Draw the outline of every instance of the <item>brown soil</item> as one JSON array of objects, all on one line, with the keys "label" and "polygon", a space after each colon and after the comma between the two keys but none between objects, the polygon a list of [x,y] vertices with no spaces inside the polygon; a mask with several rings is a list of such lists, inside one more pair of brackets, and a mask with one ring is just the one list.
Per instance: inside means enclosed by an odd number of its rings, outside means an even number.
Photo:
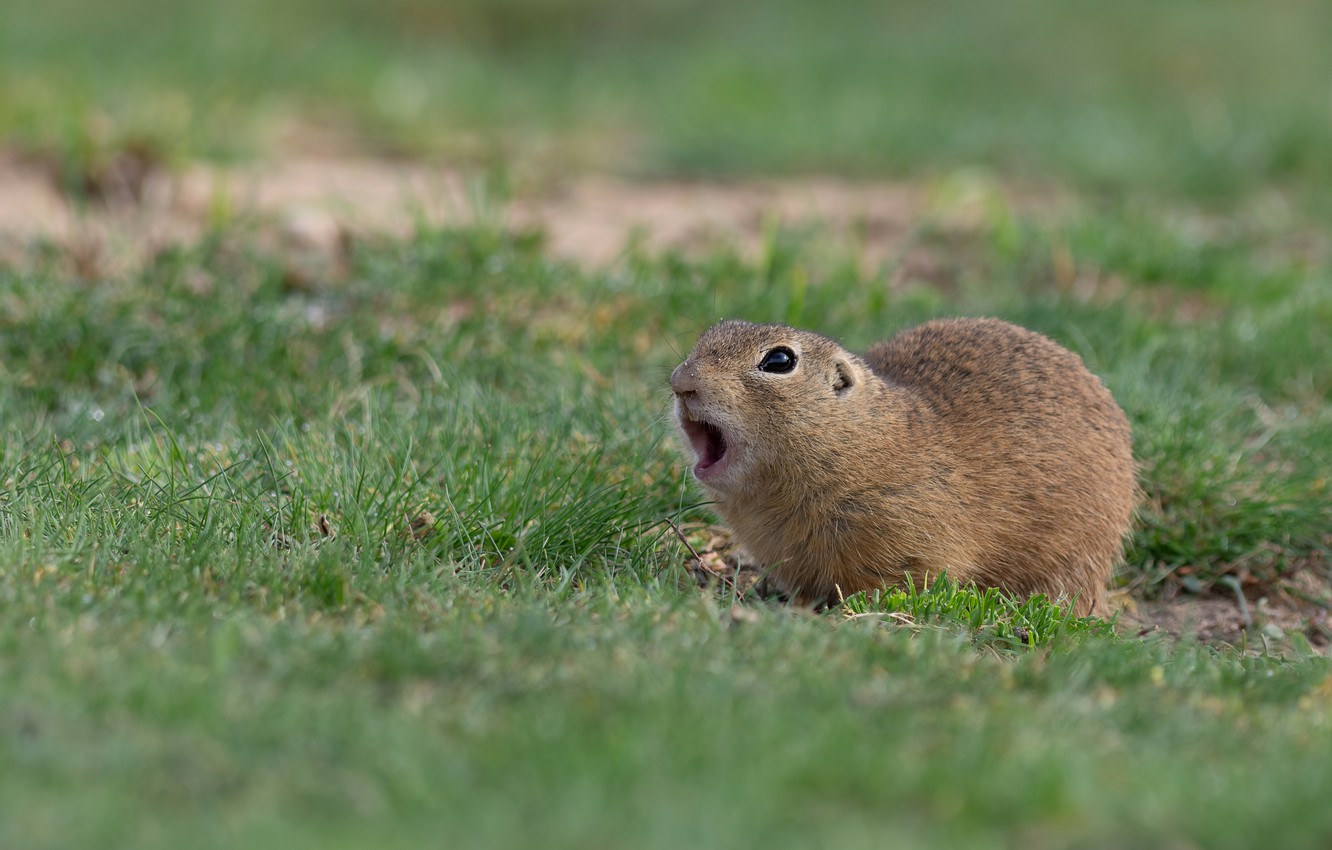
[{"label": "brown soil", "polygon": [[596,267],[612,262],[631,246],[652,253],[728,247],[753,257],[776,230],[819,229],[820,244],[847,250],[869,269],[892,260],[899,272],[930,280],[938,261],[915,251],[913,236],[922,225],[953,232],[972,230],[992,219],[996,210],[1051,205],[1052,195],[1033,198],[1001,191],[982,175],[956,175],[929,189],[917,184],[816,179],[735,182],[628,182],[607,177],[583,176],[507,198],[488,196],[483,181],[452,168],[342,154],[292,156],[232,167],[201,164],[170,170],[143,157],[115,157],[76,181],[74,198],[50,161],[0,151],[0,259],[18,253],[35,241],[48,241],[84,252],[95,249],[114,269],[132,265],[168,244],[189,242],[219,223],[256,223],[304,246],[332,251],[346,236],[367,233],[406,235],[421,226],[454,227],[482,224],[543,231],[554,255]]}]

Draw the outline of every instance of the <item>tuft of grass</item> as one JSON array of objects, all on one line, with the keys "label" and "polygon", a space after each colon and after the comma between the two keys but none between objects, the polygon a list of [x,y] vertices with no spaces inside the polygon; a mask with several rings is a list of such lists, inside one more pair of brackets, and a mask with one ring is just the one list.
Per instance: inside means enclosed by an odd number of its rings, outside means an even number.
[{"label": "tuft of grass", "polygon": [[973,585],[959,585],[942,576],[918,589],[909,578],[905,586],[855,594],[841,602],[841,610],[850,618],[883,618],[887,623],[904,626],[962,627],[968,631],[977,646],[1001,649],[1026,649],[1047,646],[1084,636],[1107,638],[1113,635],[1113,624],[1096,618],[1076,618],[1070,610],[1039,594],[1022,601],[995,588],[980,589]]}]

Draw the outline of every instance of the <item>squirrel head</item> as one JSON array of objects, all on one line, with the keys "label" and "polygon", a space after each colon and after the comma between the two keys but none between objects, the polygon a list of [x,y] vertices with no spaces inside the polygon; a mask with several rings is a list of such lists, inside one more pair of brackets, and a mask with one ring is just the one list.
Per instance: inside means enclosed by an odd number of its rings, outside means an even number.
[{"label": "squirrel head", "polygon": [[742,493],[764,485],[768,472],[790,466],[790,459],[826,448],[823,436],[829,428],[854,419],[866,393],[882,389],[882,384],[861,359],[824,336],[778,324],[758,324],[731,320],[714,325],[700,337],[689,357],[672,372],[670,383],[675,396],[674,412],[683,440],[694,456],[693,473],[708,489],[724,494]]}]

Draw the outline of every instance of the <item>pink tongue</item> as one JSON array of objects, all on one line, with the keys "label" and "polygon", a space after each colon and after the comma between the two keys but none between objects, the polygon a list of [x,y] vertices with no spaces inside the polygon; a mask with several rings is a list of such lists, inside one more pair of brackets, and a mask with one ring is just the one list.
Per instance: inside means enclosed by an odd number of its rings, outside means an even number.
[{"label": "pink tongue", "polygon": [[699,432],[700,439],[695,442],[699,457],[698,468],[701,470],[709,468],[721,460],[726,451],[726,445],[720,430],[713,426],[702,423]]},{"label": "pink tongue", "polygon": [[701,422],[689,421],[685,426],[692,446],[698,459],[695,469],[699,471],[705,470],[720,461],[726,452],[726,444],[720,430],[715,427]]}]

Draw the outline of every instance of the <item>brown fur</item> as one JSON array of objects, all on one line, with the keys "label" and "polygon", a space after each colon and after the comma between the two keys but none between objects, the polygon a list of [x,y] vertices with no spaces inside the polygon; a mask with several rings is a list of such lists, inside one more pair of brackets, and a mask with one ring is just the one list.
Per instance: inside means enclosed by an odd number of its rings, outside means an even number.
[{"label": "brown fur", "polygon": [[[936,320],[903,332],[858,357],[823,336],[782,326],[725,321],[708,330],[670,378],[682,431],[690,419],[713,424],[725,435],[727,464],[703,482],[739,542],[787,592],[804,601],[817,601],[897,582],[909,574],[918,585],[945,572],[955,580],[1075,601],[1078,614],[1103,613],[1106,585],[1129,527],[1137,493],[1128,421],[1105,387],[1074,354],[1039,334],[995,319]],[[798,358],[790,374],[770,374],[757,366],[775,346],[789,346]]]}]

